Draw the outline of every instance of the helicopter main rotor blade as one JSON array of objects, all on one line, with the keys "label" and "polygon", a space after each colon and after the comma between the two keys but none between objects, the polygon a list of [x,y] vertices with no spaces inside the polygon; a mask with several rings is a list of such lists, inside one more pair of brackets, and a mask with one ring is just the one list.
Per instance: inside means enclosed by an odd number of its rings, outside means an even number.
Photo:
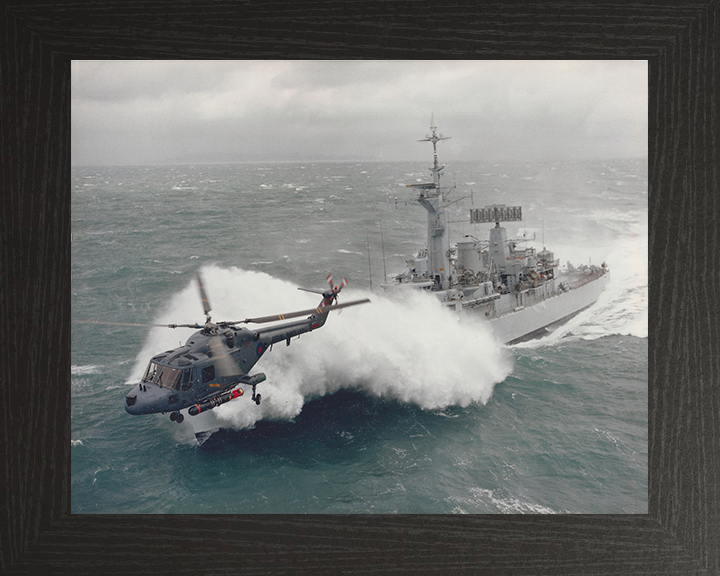
[{"label": "helicopter main rotor blade", "polygon": [[210,311],[211,311],[211,307],[206,293],[204,287],[203,281],[199,271],[195,272],[197,279],[204,312],[207,317]]},{"label": "helicopter main rotor blade", "polygon": [[196,324],[159,324],[137,323],[116,322],[93,320],[73,320],[74,323],[85,324],[111,325],[137,327],[158,327],[177,328],[182,327],[195,328],[200,329],[203,327],[195,323]]},{"label": "helicopter main rotor blade", "polygon": [[289,319],[314,313],[322,314],[326,312],[360,304],[370,302],[368,298],[357,300],[341,304],[337,304],[329,306],[323,306],[291,313],[254,318],[247,319],[242,321],[233,322],[232,324],[245,323],[264,323],[282,320]]},{"label": "helicopter main rotor blade", "polygon": [[236,376],[243,373],[234,359],[220,335],[215,335],[210,338],[209,344],[213,363],[222,377]]},{"label": "helicopter main rotor blade", "polygon": [[372,301],[368,298],[363,298],[365,299],[356,300],[340,304],[336,304],[331,306],[326,306],[321,308],[323,311],[328,310],[332,311],[333,310],[344,308],[370,302]]}]

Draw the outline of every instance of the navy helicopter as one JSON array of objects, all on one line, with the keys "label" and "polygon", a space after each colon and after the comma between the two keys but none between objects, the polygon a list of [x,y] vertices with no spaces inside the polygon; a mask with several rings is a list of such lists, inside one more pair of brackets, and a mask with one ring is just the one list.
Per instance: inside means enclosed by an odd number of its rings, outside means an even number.
[{"label": "navy helicopter", "polygon": [[[323,295],[318,308],[283,314],[232,321],[212,322],[210,314],[211,308],[200,273],[195,272],[206,319],[204,324],[147,324],[76,320],[77,323],[131,326],[159,326],[171,328],[188,327],[200,330],[189,337],[184,346],[155,355],[151,360],[141,380],[125,397],[125,409],[129,414],[138,415],[170,412],[170,419],[178,423],[184,420],[181,410],[188,408],[188,415],[195,416],[244,395],[242,385],[252,387],[252,400],[259,406],[262,394],[256,393],[256,386],[267,378],[263,373],[249,374],[250,370],[273,344],[284,340],[289,347],[292,338],[319,328],[325,324],[330,311],[369,302],[368,298],[337,304],[338,295],[347,282],[345,278],[339,286],[333,286],[332,275],[327,276],[330,290],[298,289]],[[252,330],[239,324],[262,324],[309,315],[306,319]]]}]

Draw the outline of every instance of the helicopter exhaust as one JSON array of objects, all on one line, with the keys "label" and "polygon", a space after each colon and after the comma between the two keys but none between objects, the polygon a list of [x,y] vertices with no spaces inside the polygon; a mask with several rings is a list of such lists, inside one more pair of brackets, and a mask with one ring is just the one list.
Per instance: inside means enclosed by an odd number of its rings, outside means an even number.
[{"label": "helicopter exhaust", "polygon": [[[221,394],[213,397],[201,403],[191,406],[188,410],[189,415],[194,416],[213,409],[216,407],[235,399],[241,397],[244,393],[243,389],[239,388]],[[247,384],[253,386],[253,392],[255,386],[259,383],[265,381],[266,377],[264,373],[260,373],[243,380],[243,384]]]}]

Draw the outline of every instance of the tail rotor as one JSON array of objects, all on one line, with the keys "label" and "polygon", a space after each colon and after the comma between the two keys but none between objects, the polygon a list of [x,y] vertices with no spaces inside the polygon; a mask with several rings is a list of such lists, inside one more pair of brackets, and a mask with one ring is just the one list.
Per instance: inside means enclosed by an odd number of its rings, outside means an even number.
[{"label": "tail rotor", "polygon": [[339,293],[348,283],[347,279],[345,276],[340,284],[334,287],[332,274],[328,274],[326,279],[330,287],[330,290],[323,293],[325,300],[324,305],[331,305],[337,302]]},{"label": "tail rotor", "polygon": [[337,303],[339,293],[348,283],[347,279],[345,276],[340,284],[336,286],[333,283],[333,279],[332,274],[327,274],[326,280],[330,287],[330,290],[322,290],[299,287],[298,289],[304,291],[322,295],[324,299],[322,306],[329,306]]}]

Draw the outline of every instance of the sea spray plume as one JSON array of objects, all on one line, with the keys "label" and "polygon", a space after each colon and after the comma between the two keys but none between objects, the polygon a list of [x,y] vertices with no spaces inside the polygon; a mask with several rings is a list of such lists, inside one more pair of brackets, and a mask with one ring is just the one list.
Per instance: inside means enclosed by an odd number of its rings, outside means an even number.
[{"label": "sea spray plume", "polygon": [[[648,331],[648,272],[647,249],[648,228],[646,215],[640,215],[638,221],[632,220],[621,227],[622,234],[610,243],[601,247],[604,259],[612,269],[607,287],[592,307],[582,312],[561,327],[542,339],[516,344],[515,348],[536,348],[553,345],[568,338],[588,340],[593,340],[612,335],[628,335],[647,339]],[[572,254],[571,247],[560,247],[560,253]],[[590,246],[582,246],[579,250],[585,253],[591,253]],[[625,222],[620,217],[615,216],[615,221]]]},{"label": "sea spray plume", "polygon": [[630,335],[646,339],[648,335],[648,231],[647,214],[640,215],[638,222],[632,221],[625,225],[623,236],[612,246],[607,258],[612,263],[612,272],[606,297],[598,302],[598,320],[603,319],[604,335],[612,334]]},{"label": "sea spray plume", "polygon": [[278,360],[284,372],[297,372],[302,378],[301,393],[306,396],[323,395],[347,387],[358,388],[377,396],[390,397],[428,409],[457,405],[465,406],[474,402],[486,403],[491,395],[494,384],[504,379],[510,371],[510,361],[503,348],[492,337],[487,327],[477,322],[463,322],[457,314],[447,310],[431,295],[415,292],[407,294],[402,300],[393,300],[377,295],[373,295],[373,304],[363,312],[349,311],[337,319],[335,329],[323,335],[320,342],[307,343],[307,349],[298,349]]},{"label": "sea spray plume", "polygon": [[[359,294],[355,295],[372,297],[372,304],[362,308],[350,308],[330,319],[327,329],[293,340],[290,347],[275,344],[279,348],[266,354],[258,367],[268,375],[263,385],[263,402],[259,407],[250,402],[227,403],[213,411],[220,427],[249,428],[260,419],[291,420],[300,413],[305,402],[345,388],[359,389],[376,396],[393,398],[429,409],[488,402],[495,384],[502,381],[511,371],[510,353],[494,340],[487,326],[480,321],[446,310],[432,295],[410,292],[401,299],[392,300],[380,295]],[[208,266],[201,269],[217,317],[230,318],[274,313],[280,303],[282,309],[306,308],[317,304],[315,296],[297,290],[296,285],[257,272]],[[172,297],[159,319],[197,316],[198,302],[195,288],[191,284]],[[139,377],[152,353],[177,346],[178,334],[170,335],[160,330],[151,330],[132,375]]]},{"label": "sea spray plume", "polygon": [[403,301],[394,301],[378,295],[372,295],[373,304],[363,310],[351,309],[332,319],[333,329],[314,334],[312,338],[301,338],[280,354],[266,356],[264,367],[269,381],[263,405],[250,411],[239,405],[226,405],[216,415],[230,426],[246,427],[262,417],[273,419],[290,419],[299,414],[306,400],[330,394],[344,388],[359,389],[373,395],[413,403],[424,409],[434,409],[454,405],[466,406],[475,402],[485,404],[490,397],[495,384],[502,381],[511,371],[510,354],[491,335],[487,326],[470,318],[462,319],[455,313],[447,310],[431,295],[410,292]]}]

